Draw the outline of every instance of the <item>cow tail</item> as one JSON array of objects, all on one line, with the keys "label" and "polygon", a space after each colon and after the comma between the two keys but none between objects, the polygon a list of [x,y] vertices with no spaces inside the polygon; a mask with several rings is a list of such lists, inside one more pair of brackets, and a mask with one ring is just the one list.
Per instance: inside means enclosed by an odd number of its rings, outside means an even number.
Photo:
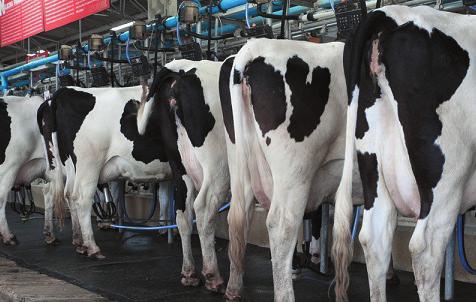
[{"label": "cow tail", "polygon": [[37,120],[42,136],[43,136],[45,156],[47,163],[48,170],[46,174],[48,181],[47,190],[53,197],[53,210],[55,217],[58,219],[61,229],[64,225],[64,220],[66,211],[64,191],[65,185],[64,172],[60,157],[58,145],[56,121],[56,115],[55,96],[53,96],[53,100],[44,102],[40,107],[38,111]]},{"label": "cow tail", "polygon": [[246,84],[243,75],[245,65],[248,60],[248,56],[247,45],[245,45],[236,56],[230,75],[230,90],[235,136],[235,142],[234,167],[230,167],[232,201],[228,217],[230,241],[229,256],[232,266],[242,273],[244,269],[243,265],[247,236],[247,215],[246,210],[244,186],[244,180],[248,172],[248,163],[247,159],[249,155],[248,138],[246,134],[246,130],[249,126],[247,120],[250,113],[246,103],[250,101],[244,93]]},{"label": "cow tail", "polygon": [[55,167],[53,177],[53,205],[54,213],[59,222],[61,228],[64,224],[64,219],[66,215],[65,196],[64,192],[65,190],[65,181],[64,177],[65,173],[59,156],[58,142],[57,138],[57,134],[55,131],[53,134],[53,143],[52,145],[54,156]]},{"label": "cow tail", "polygon": [[358,111],[359,91],[359,79],[365,73],[369,72],[369,46],[372,39],[378,36],[381,32],[392,28],[396,25],[388,20],[382,11],[374,11],[368,15],[366,19],[362,21],[357,30],[347,41],[345,46],[343,60],[349,103],[347,114],[345,156],[342,178],[337,191],[335,199],[335,207],[333,233],[332,257],[334,262],[335,270],[335,293],[337,302],[348,302],[347,291],[349,284],[349,278],[348,267],[351,262],[353,254],[351,235],[351,220],[353,212],[352,193],[353,167],[355,152],[355,135]]}]

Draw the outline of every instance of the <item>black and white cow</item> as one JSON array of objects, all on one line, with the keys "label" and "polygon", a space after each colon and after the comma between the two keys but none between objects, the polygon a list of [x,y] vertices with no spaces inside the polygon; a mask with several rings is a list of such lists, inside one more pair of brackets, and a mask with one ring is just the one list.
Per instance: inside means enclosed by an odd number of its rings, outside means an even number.
[{"label": "black and white cow", "polygon": [[[198,231],[201,243],[203,260],[203,268],[202,273],[206,281],[205,285],[207,289],[216,292],[223,292],[223,280],[220,275],[214,246],[215,222],[220,205],[225,201],[229,191],[229,177],[225,136],[225,131],[219,95],[218,82],[221,62],[203,61],[175,60],[165,65],[156,78],[150,89],[149,96],[141,105],[138,116],[139,133],[143,131],[147,124],[149,128],[154,126],[149,124],[154,121],[160,128],[166,149],[173,155],[168,158],[176,181],[176,186],[180,186],[182,176],[187,175],[193,180],[194,188],[198,193],[193,204],[196,216]],[[182,271],[182,284],[187,285],[198,285],[198,279],[195,273],[195,263],[184,264]],[[155,117],[151,116],[154,111],[159,112]]]},{"label": "black and white cow", "polygon": [[357,159],[363,186],[365,207],[362,229],[359,238],[364,249],[372,301],[386,301],[385,270],[389,262],[393,236],[398,212],[417,221],[409,246],[420,301],[440,301],[440,277],[445,249],[458,214],[475,205],[476,183],[476,166],[475,155],[476,131],[474,121],[476,117],[474,102],[476,91],[476,56],[474,27],[476,17],[443,12],[427,7],[388,6],[370,13],[346,46],[344,61],[349,101],[347,121],[347,137],[344,170],[336,198],[333,256],[335,262],[337,278],[336,293],[337,301],[347,301],[346,291],[348,283],[347,267],[351,259],[350,238],[351,194],[354,149],[357,149]]},{"label": "black and white cow", "polygon": [[[52,100],[44,105],[39,115],[42,124],[47,126],[42,130],[48,147],[49,168],[48,172],[53,180],[55,191],[55,205],[60,197],[64,195],[71,211],[73,230],[73,245],[77,246],[77,251],[93,257],[104,258],[94,240],[91,222],[91,206],[97,186],[116,179],[125,179],[135,182],[158,181],[172,178],[171,169],[167,161],[168,155],[161,142],[163,137],[152,122],[143,135],[138,133],[136,116],[143,90],[141,86],[126,88],[62,88],[53,95]],[[186,198],[176,198],[177,219],[184,249],[184,262],[193,261],[191,253],[190,238],[192,230],[191,196]],[[185,177],[184,186],[192,186],[191,180]],[[190,221],[188,225],[183,225],[185,221]],[[186,206],[186,199],[191,203]]]},{"label": "black and white cow", "polygon": [[[45,178],[46,167],[45,160],[45,154],[41,135],[36,122],[37,111],[43,100],[41,97],[20,97],[8,96],[0,99],[0,232],[3,242],[8,245],[12,245],[16,244],[16,239],[9,229],[5,214],[5,209],[8,194],[12,188],[24,185],[29,185],[34,180],[38,178]],[[44,230],[45,242],[49,244],[56,242],[53,227],[53,205],[51,192],[47,184],[43,190],[45,206],[45,219]]]},{"label": "black and white cow", "polygon": [[[346,93],[342,59],[344,43],[317,44],[299,41],[257,39],[249,41],[237,54],[233,63],[231,58],[224,63],[221,83],[223,87],[221,96],[227,132],[232,200],[230,211],[228,216],[230,241],[229,255],[231,264],[229,281],[225,298],[230,301],[239,300],[243,283],[244,266],[243,261],[248,231],[255,198],[269,211],[266,222],[269,234],[273,271],[275,301],[295,301],[291,275],[291,262],[300,226],[305,212],[315,210],[324,200],[331,200],[338,186],[344,161],[345,133]],[[360,198],[361,194],[356,189],[355,196]]]}]

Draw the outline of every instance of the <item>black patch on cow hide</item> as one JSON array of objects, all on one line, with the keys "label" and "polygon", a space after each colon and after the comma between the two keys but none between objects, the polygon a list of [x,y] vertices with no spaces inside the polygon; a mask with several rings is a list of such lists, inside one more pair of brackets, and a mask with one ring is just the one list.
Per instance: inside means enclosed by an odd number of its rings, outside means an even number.
[{"label": "black patch on cow hide", "polygon": [[44,101],[40,106],[37,112],[37,123],[44,142],[47,153],[47,158],[50,168],[53,169],[55,168],[54,163],[54,156],[51,147],[53,143],[52,137],[52,133],[56,131],[56,121],[48,101]]},{"label": "black patch on cow hide", "polygon": [[432,189],[436,187],[442,175],[445,158],[439,146],[434,143],[442,131],[442,124],[436,111],[439,106],[450,99],[461,84],[467,73],[469,66],[469,55],[453,38],[434,28],[431,34],[410,22],[402,26],[395,31],[381,36],[381,59],[386,68],[386,76],[394,96],[398,104],[398,116],[404,132],[405,141],[413,171],[419,190],[421,201],[421,207],[420,218],[424,218],[428,215],[433,199]]},{"label": "black patch on cow hide", "polygon": [[77,158],[74,152],[73,144],[77,134],[85,118],[94,107],[96,101],[94,96],[89,93],[68,88],[61,88],[53,95],[52,102],[52,110],[55,112],[57,128],[58,147],[61,161],[64,165],[69,155],[71,157],[74,165],[76,165]]},{"label": "black patch on cow hide", "polygon": [[357,157],[360,174],[363,188],[364,200],[364,206],[367,211],[372,208],[374,203],[377,196],[378,169],[378,165],[377,161],[376,154],[363,153],[357,152]]},{"label": "black patch on cow hide", "polygon": [[6,158],[6,149],[11,139],[11,118],[8,114],[7,107],[7,103],[2,99],[0,99],[0,165],[3,164]]},{"label": "black patch on cow hide", "polygon": [[183,75],[174,88],[178,107],[177,105],[176,113],[186,130],[193,147],[201,147],[203,144],[207,135],[213,128],[215,123],[215,119],[210,111],[209,105],[205,103],[204,93],[201,81],[197,76],[194,71],[190,71]]},{"label": "black patch on cow hide", "polygon": [[155,110],[153,109],[144,135],[139,134],[137,126],[137,114],[139,106],[139,102],[135,100],[130,100],[125,104],[123,113],[120,120],[121,128],[121,133],[129,140],[133,142],[133,148],[132,155],[135,160],[140,161],[146,164],[158,159],[163,162],[167,161],[167,158],[162,148],[163,143],[161,137],[160,128],[157,124],[158,122],[157,113],[154,114]]},{"label": "black patch on cow hide", "polygon": [[315,67],[312,73],[312,78],[311,83],[307,83],[307,79],[310,69],[307,63],[296,55],[288,60],[285,78],[291,90],[291,102],[293,109],[288,130],[290,137],[295,139],[296,143],[302,141],[316,129],[320,122],[320,118],[323,113],[329,98],[331,76],[328,68]]},{"label": "black patch on cow hide", "polygon": [[234,61],[234,57],[230,57],[225,60],[221,67],[219,79],[219,89],[221,105],[223,117],[224,122],[226,130],[230,140],[234,144],[235,142],[235,137],[233,115],[231,102],[230,85],[230,78],[232,66]]},{"label": "black patch on cow hide", "polygon": [[269,137],[267,137],[266,140],[266,144],[269,146],[271,142],[271,138]]},{"label": "black patch on cow hide", "polygon": [[174,109],[170,107],[169,100],[174,97],[175,89],[171,87],[174,80],[173,78],[169,78],[161,83],[160,88],[155,96],[156,97],[157,111],[157,116],[156,120],[158,121],[162,137],[163,145],[167,158],[172,170],[173,179],[175,187],[174,193],[175,209],[184,211],[186,206],[187,188],[182,176],[186,175],[186,171],[181,159],[181,156],[178,149],[178,138],[175,113]]},{"label": "black patch on cow hide", "polygon": [[365,48],[368,50],[365,52],[367,56],[361,64],[360,73],[361,73],[359,81],[359,96],[358,101],[357,116],[355,137],[361,140],[369,129],[368,121],[365,114],[365,110],[371,107],[375,104],[376,100],[381,97],[380,88],[377,84],[375,76],[371,76],[369,64],[370,62],[371,41],[367,42]]},{"label": "black patch on cow hide", "polygon": [[[239,71],[235,69],[234,68],[233,75],[233,84],[237,85],[242,83],[242,79]],[[233,60],[234,62],[234,57]]]},{"label": "black patch on cow hide", "polygon": [[259,57],[248,63],[245,69],[244,74],[250,87],[251,101],[256,120],[262,132],[263,138],[267,132],[275,129],[286,120],[286,106],[285,85],[283,77],[280,72],[276,70],[273,66],[264,62],[266,58]]}]

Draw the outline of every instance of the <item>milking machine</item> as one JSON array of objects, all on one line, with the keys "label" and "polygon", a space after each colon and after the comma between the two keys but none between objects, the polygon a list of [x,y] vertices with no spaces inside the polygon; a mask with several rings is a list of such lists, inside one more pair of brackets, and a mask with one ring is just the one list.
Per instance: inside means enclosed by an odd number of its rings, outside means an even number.
[{"label": "milking machine", "polygon": [[36,207],[31,189],[31,185],[22,185],[12,188],[13,195],[13,199],[10,203],[11,209],[15,212],[20,215],[22,220],[28,220],[32,214],[38,214],[43,215],[43,213],[39,212]]}]

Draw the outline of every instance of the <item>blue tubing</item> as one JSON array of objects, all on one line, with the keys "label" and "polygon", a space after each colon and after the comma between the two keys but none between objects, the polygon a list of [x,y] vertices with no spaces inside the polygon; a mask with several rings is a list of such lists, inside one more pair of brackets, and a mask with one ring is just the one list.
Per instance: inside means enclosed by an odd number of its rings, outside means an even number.
[{"label": "blue tubing", "polygon": [[247,28],[248,28],[252,27],[250,26],[249,17],[249,4],[247,1],[245,8],[245,17]]},{"label": "blue tubing", "polygon": [[358,206],[356,209],[356,210],[353,227],[352,232],[352,242],[354,242],[358,232],[359,219],[360,219],[361,206]]},{"label": "blue tubing", "polygon": [[[111,224],[111,228],[118,229],[134,230],[143,231],[154,231],[172,229],[178,228],[178,225],[176,224],[164,226],[153,226],[149,227],[141,226],[125,226],[121,225]],[[230,202],[228,202],[219,209],[218,212],[220,213],[226,210],[230,207]],[[193,223],[196,223],[196,220],[193,220]]]},{"label": "blue tubing", "polygon": [[462,266],[467,273],[474,275],[476,275],[476,271],[468,262],[465,250],[464,241],[464,217],[463,215],[459,215],[457,219],[457,231],[458,249],[458,253],[460,260]]},{"label": "blue tubing", "polygon": [[125,48],[126,56],[127,60],[130,65],[131,63],[131,61],[129,51],[129,45],[130,43],[129,36],[126,42],[126,50]]}]

